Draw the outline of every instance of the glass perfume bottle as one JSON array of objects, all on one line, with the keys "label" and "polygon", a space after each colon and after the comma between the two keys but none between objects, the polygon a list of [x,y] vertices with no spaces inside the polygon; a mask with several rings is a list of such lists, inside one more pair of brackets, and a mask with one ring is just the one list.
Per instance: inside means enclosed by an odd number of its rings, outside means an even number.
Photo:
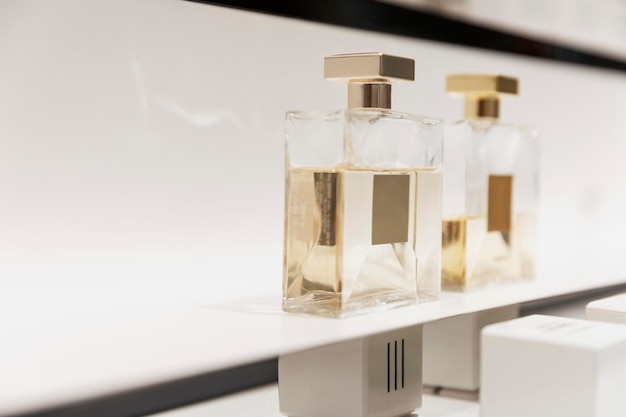
[{"label": "glass perfume bottle", "polygon": [[348,81],[348,109],[324,112],[293,111],[286,114],[286,161],[283,307],[284,311],[338,317],[375,310],[381,310],[421,301],[436,299],[440,291],[442,148],[442,126],[439,120],[391,111],[391,82],[412,81],[414,77],[414,60],[377,53],[364,53],[325,57],[325,79]]},{"label": "glass perfume bottle", "polygon": [[495,74],[456,74],[447,77],[447,92],[465,95],[465,119],[447,130],[444,148],[445,154],[442,253],[442,288],[450,290],[463,290],[496,282],[534,277],[536,244],[535,232],[538,197],[538,178],[539,144],[537,132],[532,129],[499,122],[499,103],[501,94],[518,94],[518,79]]}]

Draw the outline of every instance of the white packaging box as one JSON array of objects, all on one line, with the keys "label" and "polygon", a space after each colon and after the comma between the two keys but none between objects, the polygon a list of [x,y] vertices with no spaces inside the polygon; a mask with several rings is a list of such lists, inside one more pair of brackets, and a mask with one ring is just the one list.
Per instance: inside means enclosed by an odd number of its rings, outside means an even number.
[{"label": "white packaging box", "polygon": [[465,391],[477,391],[479,387],[480,375],[480,332],[487,325],[513,319],[519,316],[519,304],[448,318],[425,324],[423,331],[423,382],[426,386]]},{"label": "white packaging box", "polygon": [[391,417],[405,415],[421,406],[422,392],[421,376],[422,344],[422,327],[420,325],[371,336],[279,356],[279,400],[281,413],[295,417]]},{"label": "white packaging box", "polygon": [[626,326],[566,318],[538,315],[533,315],[485,327],[482,333],[481,417],[626,417]]},{"label": "white packaging box", "polygon": [[626,293],[624,293],[597,300],[590,302],[586,307],[586,318],[589,320],[626,324]]}]

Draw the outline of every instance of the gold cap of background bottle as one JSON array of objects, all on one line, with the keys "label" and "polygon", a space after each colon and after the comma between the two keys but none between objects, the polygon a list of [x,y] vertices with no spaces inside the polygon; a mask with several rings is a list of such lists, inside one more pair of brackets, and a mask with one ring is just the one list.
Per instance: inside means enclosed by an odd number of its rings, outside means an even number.
[{"label": "gold cap of background bottle", "polygon": [[484,73],[478,73],[476,74],[456,74],[448,75],[446,85],[446,91],[451,94],[461,94],[465,96],[465,118],[499,118],[499,97],[501,94],[518,95],[518,79],[513,77],[506,76],[498,74]]},{"label": "gold cap of background bottle", "polygon": [[374,108],[391,109],[391,83],[398,81],[414,81],[415,63],[413,59],[377,53],[355,53],[329,56],[324,59],[324,77],[328,80],[349,82],[348,97],[348,108]]}]

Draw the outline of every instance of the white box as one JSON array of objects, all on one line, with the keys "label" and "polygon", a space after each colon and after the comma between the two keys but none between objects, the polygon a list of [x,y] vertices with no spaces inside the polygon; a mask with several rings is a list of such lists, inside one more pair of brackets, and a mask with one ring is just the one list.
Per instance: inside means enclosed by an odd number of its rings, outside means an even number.
[{"label": "white box", "polygon": [[285,355],[279,356],[279,400],[281,413],[294,417],[391,417],[405,415],[421,406],[422,390],[421,378],[422,340],[422,329],[419,325],[367,337]]},{"label": "white box", "polygon": [[537,315],[533,315],[485,327],[482,333],[481,417],[624,417],[626,413],[626,392],[624,386],[626,379],[626,326],[566,318]]},{"label": "white box", "polygon": [[475,391],[479,389],[480,375],[480,332],[487,325],[513,319],[519,316],[519,304],[449,318],[425,324],[423,331],[423,381],[424,385],[456,390]]},{"label": "white box", "polygon": [[626,324],[626,293],[623,293],[591,302],[586,307],[586,318],[590,320]]}]

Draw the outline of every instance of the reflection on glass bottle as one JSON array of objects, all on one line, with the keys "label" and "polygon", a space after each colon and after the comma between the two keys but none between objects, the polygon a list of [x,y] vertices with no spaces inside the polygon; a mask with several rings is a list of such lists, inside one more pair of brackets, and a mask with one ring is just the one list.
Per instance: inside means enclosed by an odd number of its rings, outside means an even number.
[{"label": "reflection on glass bottle", "polygon": [[447,92],[464,94],[466,98],[466,120],[450,127],[446,138],[445,151],[444,217],[442,235],[442,285],[444,289],[459,290],[485,285],[496,282],[534,277],[535,267],[535,221],[538,196],[538,138],[535,130],[499,123],[499,94],[517,94],[517,79],[493,74],[460,74],[448,76]]},{"label": "reflection on glass bottle", "polygon": [[349,80],[349,109],[331,112],[288,112],[287,119],[285,251],[283,290],[283,308],[287,311],[338,317],[367,311],[385,309],[438,297],[440,285],[441,217],[441,161],[442,129],[439,121],[390,111],[391,81],[413,80],[414,64],[412,60],[380,54],[353,54],[328,57],[325,61],[325,74],[328,79]]}]

